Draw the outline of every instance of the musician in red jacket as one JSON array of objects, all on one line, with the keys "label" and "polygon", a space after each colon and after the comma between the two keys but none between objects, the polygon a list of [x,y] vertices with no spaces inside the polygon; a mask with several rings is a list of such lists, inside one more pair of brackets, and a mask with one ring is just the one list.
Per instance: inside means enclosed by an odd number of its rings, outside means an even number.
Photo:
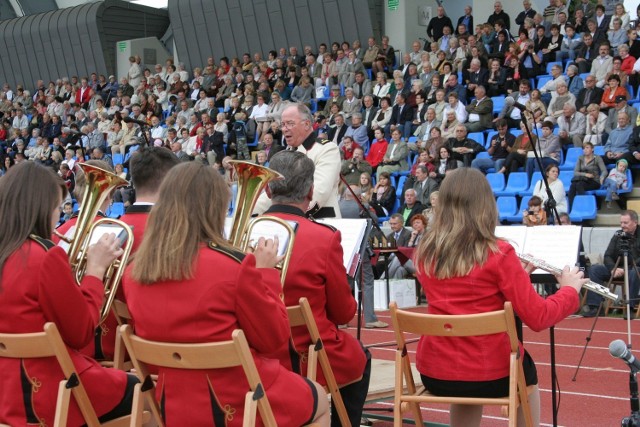
[{"label": "musician in red jacket", "polygon": [[[113,360],[115,348],[115,332],[119,324],[111,312],[105,321],[99,324],[95,334],[95,338],[87,346],[81,350],[82,353],[98,360]],[[80,209],[82,209],[82,203],[87,184],[85,174],[80,170],[76,176],[75,196],[80,205]],[[62,224],[56,229],[56,233],[63,236],[72,237],[72,228],[75,228],[78,218],[78,213],[74,213],[69,220]],[[103,202],[94,219],[95,220],[106,217],[105,212],[111,203],[111,194],[109,194]],[[113,170],[106,162],[98,160],[88,160],[86,164],[98,167],[109,172],[113,172]],[[61,245],[66,249],[69,244],[63,243],[58,235],[53,235],[52,240],[56,245]],[[117,296],[122,292],[119,290]]]},{"label": "musician in red jacket", "polygon": [[[281,287],[278,273],[273,267],[279,259],[276,254],[276,242],[260,240],[254,253],[245,255],[232,248],[223,237],[224,221],[230,195],[223,177],[214,169],[196,162],[181,163],[169,171],[161,186],[158,200],[149,216],[145,235],[132,264],[127,269],[123,284],[128,307],[135,323],[136,334],[147,339],[169,342],[193,343],[227,341],[235,329],[242,329],[252,350],[255,363],[279,426],[300,426],[314,421],[328,427],[329,421],[327,395],[320,385],[307,380],[281,366],[278,360],[263,356],[287,345],[290,335],[286,309],[279,297]],[[159,368],[156,398],[162,403],[164,420],[167,426],[242,425],[245,393],[249,389],[242,367],[213,370],[180,370]]]},{"label": "musician in red jacket", "polygon": [[[77,285],[65,252],[48,240],[59,216],[58,210],[66,191],[65,183],[50,170],[32,162],[24,162],[13,167],[0,181],[0,217],[11,226],[4,229],[0,236],[0,333],[25,333],[42,332],[45,322],[55,322],[76,369],[98,416],[105,416],[104,421],[130,413],[133,389],[138,379],[121,371],[102,367],[94,360],[79,353],[78,349],[87,345],[93,338],[104,296],[102,278],[109,264],[122,253],[113,234],[105,236],[88,250],[86,272],[81,284]],[[53,425],[59,383],[64,377],[55,358],[35,359],[16,359],[0,358],[0,424],[17,425]],[[68,425],[77,426],[85,423],[77,406],[71,404]]]},{"label": "musician in red jacket", "polygon": [[[266,192],[272,200],[272,206],[265,214],[296,222],[297,226],[295,241],[284,287],[284,301],[287,306],[297,305],[301,296],[308,299],[317,324],[352,425],[359,425],[364,403],[368,390],[371,366],[370,355],[353,336],[338,328],[338,324],[344,324],[353,319],[357,307],[347,280],[347,274],[344,266],[340,232],[329,226],[317,223],[304,217],[313,196],[314,163],[307,157],[296,151],[282,151],[273,156],[269,167],[284,175],[284,180],[270,182]],[[306,354],[311,343],[307,330],[294,329],[292,333],[296,349],[303,356],[294,360],[288,359],[289,354],[284,347],[280,351],[282,363],[306,375]],[[332,412],[332,426],[341,426],[335,408]],[[319,369],[318,381],[325,386],[326,382]]]},{"label": "musician in red jacket", "polygon": [[131,181],[135,191],[135,201],[119,219],[132,227],[134,238],[132,253],[135,253],[142,240],[149,212],[157,200],[160,186],[168,171],[179,163],[178,159],[169,149],[162,147],[146,147],[132,154],[129,164],[130,168]]},{"label": "musician in red jacket", "polygon": [[[441,185],[435,215],[435,223],[418,247],[415,257],[419,280],[423,287],[428,301],[428,313],[454,315],[483,313],[502,309],[505,301],[510,301],[521,319],[535,332],[549,327],[578,310],[580,287],[588,281],[577,268],[566,267],[561,275],[556,277],[560,286],[558,292],[544,299],[537,294],[530,281],[529,274],[533,267],[529,265],[523,268],[512,246],[495,235],[497,213],[495,201],[490,187],[480,170],[469,168],[460,168],[451,172]],[[509,394],[509,359],[510,345],[506,333],[488,336],[455,338],[425,336],[421,337],[416,354],[416,366],[428,391],[436,395],[471,397],[502,397]],[[527,386],[533,386],[529,395],[534,425],[539,425],[540,404],[536,368],[529,354],[521,350]],[[482,406],[451,405],[450,426],[479,426],[482,414]]]}]

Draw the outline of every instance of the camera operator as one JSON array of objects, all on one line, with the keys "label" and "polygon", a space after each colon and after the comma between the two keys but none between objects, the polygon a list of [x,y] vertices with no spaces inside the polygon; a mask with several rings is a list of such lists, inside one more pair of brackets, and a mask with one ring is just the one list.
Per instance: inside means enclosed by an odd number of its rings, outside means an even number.
[{"label": "camera operator", "polygon": [[[593,281],[604,286],[611,277],[618,279],[624,279],[623,258],[624,251],[628,249],[629,261],[629,296],[631,309],[630,316],[633,316],[633,312],[636,308],[640,281],[633,267],[635,265],[640,265],[640,230],[638,227],[638,214],[632,210],[626,210],[621,213],[620,220],[621,230],[617,231],[612,238],[604,254],[604,265],[600,264],[595,264],[590,267],[589,272],[589,278]],[[599,295],[589,291],[587,294],[587,306],[583,308],[583,317],[595,317],[598,312],[598,308],[603,298]],[[617,268],[614,268],[617,259],[620,259]]]},{"label": "camera operator", "polygon": [[[341,166],[341,173],[349,185],[360,185],[360,177],[362,173],[368,173],[370,176],[372,172],[372,167],[364,158],[364,150],[358,146],[353,149],[351,158],[347,160],[343,160]],[[354,144],[350,138],[351,137],[345,137],[343,141],[350,140],[349,144]]]}]

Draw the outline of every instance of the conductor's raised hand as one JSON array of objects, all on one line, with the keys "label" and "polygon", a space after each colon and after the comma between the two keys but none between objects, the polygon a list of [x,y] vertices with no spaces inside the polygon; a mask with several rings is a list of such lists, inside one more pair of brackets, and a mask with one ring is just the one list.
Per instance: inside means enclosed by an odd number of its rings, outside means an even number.
[{"label": "conductor's raised hand", "polygon": [[88,247],[85,274],[95,276],[102,279],[105,275],[106,271],[113,261],[122,255],[124,251],[121,247],[121,242],[114,233],[104,233],[96,243]]},{"label": "conductor's raised hand", "polygon": [[560,287],[569,286],[573,288],[578,292],[579,292],[583,285],[589,282],[589,279],[585,279],[583,272],[577,267],[573,267],[565,266],[561,274],[555,276],[558,282]]},{"label": "conductor's raised hand", "polygon": [[256,259],[256,268],[274,268],[285,256],[278,256],[279,239],[276,235],[273,239],[266,239],[262,237],[258,241],[258,242],[253,249],[253,253]]}]

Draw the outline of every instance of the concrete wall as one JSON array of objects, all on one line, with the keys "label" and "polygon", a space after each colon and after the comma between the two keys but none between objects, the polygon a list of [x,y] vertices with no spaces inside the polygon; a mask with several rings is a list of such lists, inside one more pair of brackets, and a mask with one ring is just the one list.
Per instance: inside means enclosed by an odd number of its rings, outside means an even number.
[{"label": "concrete wall", "polygon": [[[426,36],[426,26],[419,25],[419,8],[423,6],[431,7],[432,16],[436,16],[438,3],[434,0],[400,0],[398,10],[389,11],[386,0],[383,5],[385,22],[384,31],[390,38],[390,44],[395,48],[404,51],[410,50],[412,42],[417,39]],[[447,15],[455,26],[458,18],[464,14],[464,8],[467,4],[473,7],[474,25],[486,22],[489,16],[494,10],[494,0],[448,0],[442,1]],[[503,8],[510,16],[512,33],[517,33],[517,27],[515,23],[515,18],[523,9],[521,0],[502,0]],[[541,12],[548,3],[548,0],[531,0],[534,10]]]},{"label": "concrete wall", "polygon": [[261,52],[265,58],[269,50],[284,47],[296,46],[301,54],[304,45],[317,46],[323,42],[329,44],[333,41],[352,41],[358,39],[366,47],[366,40],[373,32],[368,0],[224,0],[170,0],[168,8],[176,44],[181,60],[188,69],[205,64],[208,57],[213,56],[217,61],[221,56],[233,57],[248,53]]}]

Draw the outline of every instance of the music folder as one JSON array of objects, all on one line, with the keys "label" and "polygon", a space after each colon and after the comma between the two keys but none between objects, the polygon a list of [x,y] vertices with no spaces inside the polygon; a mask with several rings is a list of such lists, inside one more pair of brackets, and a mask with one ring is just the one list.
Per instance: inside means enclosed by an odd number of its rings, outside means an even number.
[{"label": "music folder", "polygon": [[359,261],[360,261],[360,252],[367,227],[367,219],[349,219],[327,218],[317,219],[317,222],[325,223],[332,226],[341,232],[341,245],[343,249],[343,263],[348,274],[353,277]]}]

